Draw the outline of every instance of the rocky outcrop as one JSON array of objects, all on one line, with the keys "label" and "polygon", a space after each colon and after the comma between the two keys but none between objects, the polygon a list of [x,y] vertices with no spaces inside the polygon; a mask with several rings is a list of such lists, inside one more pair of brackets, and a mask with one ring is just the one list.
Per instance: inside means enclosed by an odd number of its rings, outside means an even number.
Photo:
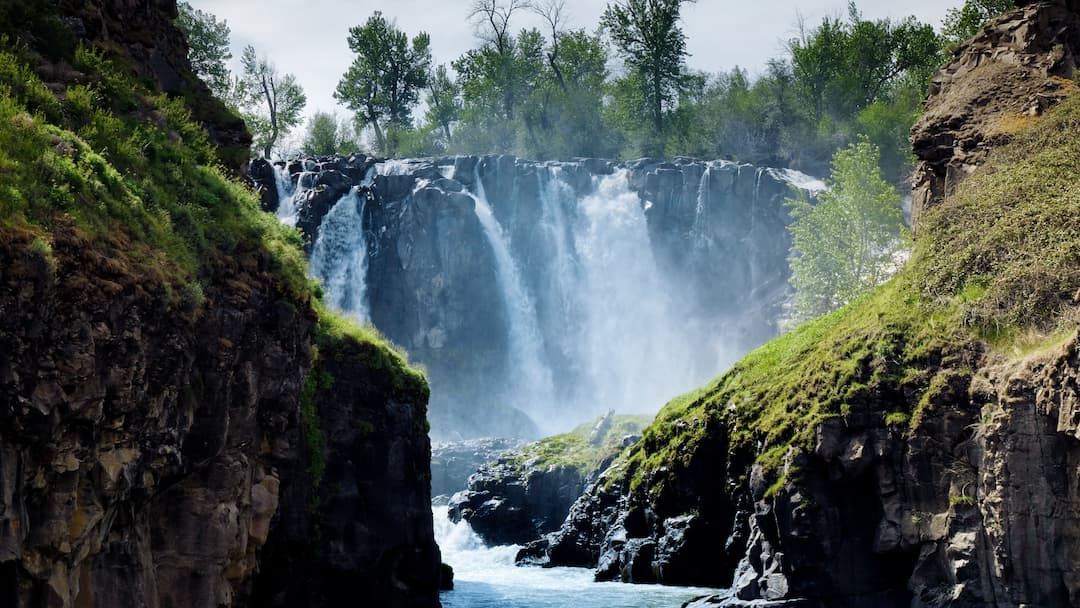
[{"label": "rocky outcrop", "polygon": [[3,354],[0,358],[0,437],[4,489],[0,496],[0,568],[5,572],[0,586],[12,606],[232,605],[245,595],[280,504],[281,465],[291,459],[298,443],[297,404],[307,366],[312,319],[261,281],[270,260],[249,255],[247,265],[229,268],[235,287],[207,286],[206,304],[192,303],[187,315],[169,314],[156,284],[124,273],[124,256],[80,239],[77,235],[60,233],[54,244],[55,271],[22,242],[5,240],[0,267],[0,306],[5,312],[0,330]]},{"label": "rocky outcrop", "polygon": [[[453,522],[467,521],[478,536],[491,545],[525,545],[559,529],[571,508],[588,484],[594,483],[619,453],[639,440],[641,429],[648,417],[617,416],[610,412],[595,422],[582,425],[570,432],[529,444],[485,464],[468,478],[468,487],[454,495],[449,502],[448,515]],[[538,549],[534,547],[523,552],[522,561],[538,553]]]},{"label": "rocky outcrop", "polygon": [[1077,89],[1073,76],[1080,56],[1080,17],[1075,6],[1065,0],[1018,3],[1027,5],[995,19],[970,41],[957,50],[949,64],[933,77],[925,109],[912,131],[913,150],[919,161],[913,181],[913,222],[917,231],[920,213],[938,202],[985,160],[989,151],[1008,141],[1019,128]]},{"label": "rocky outcrop", "polygon": [[483,465],[496,461],[501,454],[520,448],[523,443],[519,440],[494,438],[487,438],[439,444],[433,445],[431,468],[432,479],[431,488],[432,496],[447,499],[454,494],[466,488],[469,477],[478,471]]},{"label": "rocky outcrop", "polygon": [[[204,303],[191,302],[186,314],[171,314],[153,281],[123,273],[124,256],[60,232],[50,260],[32,252],[27,242],[7,240],[0,255],[0,346],[0,455],[0,596],[10,606],[126,606],[339,605],[358,581],[386,606],[436,606],[439,558],[432,535],[425,410],[426,390],[396,387],[390,372],[372,366],[371,345],[350,345],[322,368],[336,380],[316,397],[318,421],[327,440],[319,452],[325,472],[315,495],[300,417],[301,388],[308,370],[313,317],[268,283],[270,259],[250,252],[221,272],[230,277],[227,285],[207,285]],[[251,591],[286,582],[304,587],[318,580],[323,594],[288,595],[284,605],[269,591],[251,605]],[[280,566],[281,547],[305,546],[302,565],[289,564],[290,577],[266,578]]]},{"label": "rocky outcrop", "polygon": [[386,355],[372,345],[347,341],[335,350],[322,349],[308,392],[320,426],[317,434],[306,436],[306,458],[296,458],[284,467],[279,513],[260,564],[251,605],[333,607],[353,603],[360,588],[371,605],[394,607],[431,607],[440,587],[440,555],[433,536],[429,474],[430,453],[426,420],[427,384],[418,376],[405,385],[390,367],[376,363]]},{"label": "rocky outcrop", "polygon": [[524,471],[512,456],[482,466],[469,480],[468,489],[455,494],[450,501],[449,516],[454,522],[468,521],[474,532],[490,545],[523,545],[559,528],[570,506],[583,491],[583,479],[576,469],[569,467],[554,467],[542,470],[526,467]]},{"label": "rocky outcrop", "polygon": [[[430,509],[425,380],[382,340],[317,309],[297,250],[251,210],[249,199],[214,170],[200,131],[177,106],[166,108],[150,82],[179,95],[203,94],[174,81],[189,76],[182,39],[172,27],[175,3],[154,1],[31,2],[11,9],[41,8],[57,39],[97,43],[115,63],[88,61],[75,73],[62,45],[48,48],[33,27],[15,33],[23,45],[16,56],[5,52],[3,137],[12,136],[9,118],[18,116],[23,142],[48,132],[48,144],[8,151],[8,189],[27,200],[0,225],[0,606],[97,608],[343,604],[345,581],[362,584],[366,594],[386,606],[437,606],[440,571]],[[77,82],[101,87],[105,70],[109,87],[92,95],[94,116],[119,117],[89,145],[72,133],[83,125],[64,111],[64,88]],[[20,190],[37,178],[56,191],[75,192],[69,210]],[[121,147],[131,129],[147,139],[133,172]],[[10,89],[25,82],[42,106],[32,105]],[[291,545],[307,550],[301,564],[278,551]],[[138,103],[107,97],[112,90],[128,91]],[[317,584],[322,593],[295,594],[295,586]],[[71,169],[44,179],[43,166]],[[288,566],[285,581],[266,578]],[[190,206],[178,213],[176,198]],[[32,77],[35,66],[46,83]]]},{"label": "rocky outcrop", "polygon": [[[613,407],[648,407],[716,373],[734,357],[774,335],[787,292],[788,216],[784,201],[797,190],[814,191],[823,184],[795,172],[717,161],[645,159],[623,164],[599,160],[537,163],[506,156],[402,160],[369,159],[356,154],[280,162],[276,168],[260,163],[251,171],[269,209],[276,206],[276,180],[293,185],[296,222],[311,247],[319,238],[321,225],[339,199],[356,186],[364,199],[362,225],[345,234],[365,233],[366,255],[363,280],[366,311],[375,326],[427,367],[434,388],[431,414],[436,436],[443,441],[490,435],[536,438],[549,417],[581,419]],[[602,352],[617,336],[644,352],[666,352],[648,368],[658,375],[641,391],[621,390],[644,372],[616,353]],[[480,221],[476,198],[483,192],[518,276],[512,277]],[[532,360],[520,361],[521,341],[536,341]],[[526,377],[551,379],[531,381],[555,395],[533,395]],[[636,208],[633,218],[617,212],[629,199]],[[611,336],[589,333],[610,325]],[[339,264],[355,264],[354,258],[338,255]],[[611,311],[611,301],[621,298],[626,304]],[[347,245],[335,242],[327,250],[340,251]],[[725,336],[721,346],[708,336]]]}]

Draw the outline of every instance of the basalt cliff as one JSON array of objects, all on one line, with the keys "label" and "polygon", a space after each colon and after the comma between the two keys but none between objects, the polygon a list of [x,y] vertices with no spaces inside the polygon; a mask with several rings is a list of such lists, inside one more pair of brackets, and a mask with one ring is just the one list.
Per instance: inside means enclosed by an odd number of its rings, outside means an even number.
[{"label": "basalt cliff", "polygon": [[1029,2],[991,22],[934,77],[925,113],[912,133],[917,157],[915,249],[907,266],[874,293],[762,346],[710,384],[668,403],[651,426],[574,505],[561,529],[528,548],[523,558],[555,565],[594,566],[598,579],[730,587],[730,594],[701,599],[696,605],[845,607],[920,606],[1079,606],[1080,598],[1080,434],[1078,428],[1080,229],[1080,98],[1075,78],[1080,42],[1080,15],[1072,2]]},{"label": "basalt cliff", "polygon": [[378,606],[438,606],[439,552],[432,533],[426,380],[378,335],[336,317],[321,304],[308,277],[300,242],[258,209],[257,198],[227,175],[241,170],[249,135],[190,72],[173,0],[98,0],[71,3],[42,0],[0,5],[0,261],[0,605],[26,607],[341,606],[361,593]]}]

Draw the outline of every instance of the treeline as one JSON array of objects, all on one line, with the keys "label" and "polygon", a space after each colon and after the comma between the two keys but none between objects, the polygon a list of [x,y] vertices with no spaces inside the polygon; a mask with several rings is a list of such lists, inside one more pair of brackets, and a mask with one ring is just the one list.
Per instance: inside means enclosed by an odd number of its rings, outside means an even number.
[{"label": "treeline", "polygon": [[[323,153],[356,148],[365,140],[372,152],[389,156],[508,153],[535,159],[588,157],[695,156],[791,167],[820,175],[827,172],[832,154],[854,142],[867,141],[879,147],[884,176],[899,183],[910,171],[908,136],[930,77],[955,45],[973,34],[989,17],[1012,6],[1012,0],[970,0],[951,12],[940,30],[915,18],[871,20],[864,18],[853,1],[844,17],[828,17],[813,25],[802,24],[782,55],[771,59],[763,74],[755,76],[740,68],[715,75],[688,70],[686,40],[679,17],[685,0],[615,0],[609,3],[598,24],[578,28],[568,24],[565,0],[476,0],[465,16],[476,27],[478,45],[447,65],[435,65],[426,32],[409,36],[379,11],[349,31],[348,43],[354,58],[333,95],[354,114],[344,118],[320,112],[310,120],[302,143],[307,153]],[[223,74],[229,29],[210,15],[182,6],[181,24],[192,41],[193,61],[214,90],[247,117],[263,154],[270,156],[281,135],[298,126],[304,96],[289,75],[278,75],[271,64],[245,48],[242,75]],[[519,28],[529,12],[540,18],[543,28]],[[215,44],[199,44],[209,30]]]}]

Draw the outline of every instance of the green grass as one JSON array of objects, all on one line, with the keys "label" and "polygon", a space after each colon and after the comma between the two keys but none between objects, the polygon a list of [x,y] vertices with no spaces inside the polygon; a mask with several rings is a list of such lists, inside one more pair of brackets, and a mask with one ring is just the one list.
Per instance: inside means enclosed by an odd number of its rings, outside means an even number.
[{"label": "green grass", "polygon": [[312,294],[298,234],[259,210],[258,201],[244,186],[226,176],[204,129],[195,123],[183,102],[152,91],[121,66],[88,49],[76,48],[70,60],[81,81],[54,95],[29,67],[30,55],[24,48],[0,45],[0,231],[33,231],[45,237],[64,225],[94,244],[114,243],[110,254],[136,282],[148,279],[166,284],[171,292],[180,293],[183,287],[201,279],[207,285],[221,280],[234,259],[253,255],[256,267],[269,269],[277,288],[303,302]]},{"label": "green grass", "polygon": [[624,477],[612,483],[626,483],[632,491],[655,501],[690,467],[701,445],[729,440],[728,454],[746,456],[764,467],[773,493],[784,485],[788,454],[812,449],[817,425],[833,417],[863,424],[870,420],[912,433],[940,406],[964,404],[972,375],[986,356],[1018,357],[1054,346],[1076,334],[1080,296],[1080,162],[1080,98],[1070,98],[1039,120],[1032,121],[951,196],[922,218],[912,261],[888,283],[838,311],[805,324],[757,349],[712,383],[667,404],[626,457]]},{"label": "green grass", "polygon": [[522,469],[525,465],[542,470],[560,467],[576,468],[582,476],[586,476],[597,468],[605,459],[615,455],[622,451],[622,439],[628,435],[638,434],[651,420],[653,416],[643,415],[618,415],[613,417],[610,427],[597,444],[590,443],[589,439],[599,419],[579,425],[570,432],[549,437],[526,445],[516,454],[516,463]]}]

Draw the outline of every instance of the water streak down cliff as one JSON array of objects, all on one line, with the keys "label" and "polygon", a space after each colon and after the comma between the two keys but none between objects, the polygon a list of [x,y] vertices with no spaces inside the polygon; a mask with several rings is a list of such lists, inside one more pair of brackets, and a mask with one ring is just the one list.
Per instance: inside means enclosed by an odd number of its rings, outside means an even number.
[{"label": "water streak down cliff", "polygon": [[[743,352],[774,335],[787,291],[788,215],[783,201],[797,190],[816,191],[823,184],[802,174],[725,162],[639,160],[624,164],[593,160],[539,163],[508,157],[469,157],[385,162],[356,155],[297,160],[276,168],[256,163],[252,171],[268,208],[282,208],[306,234],[315,253],[357,246],[356,233],[337,229],[337,207],[354,186],[367,195],[361,222],[367,267],[366,276],[352,275],[347,289],[357,292],[358,280],[367,299],[345,304],[405,348],[429,370],[433,389],[431,413],[434,436],[446,438],[491,435],[533,436],[541,432],[560,431],[610,408],[626,411],[652,411],[665,400],[716,374]],[[333,301],[345,301],[342,266],[313,265]],[[291,175],[290,192],[280,193],[281,175]]]}]

